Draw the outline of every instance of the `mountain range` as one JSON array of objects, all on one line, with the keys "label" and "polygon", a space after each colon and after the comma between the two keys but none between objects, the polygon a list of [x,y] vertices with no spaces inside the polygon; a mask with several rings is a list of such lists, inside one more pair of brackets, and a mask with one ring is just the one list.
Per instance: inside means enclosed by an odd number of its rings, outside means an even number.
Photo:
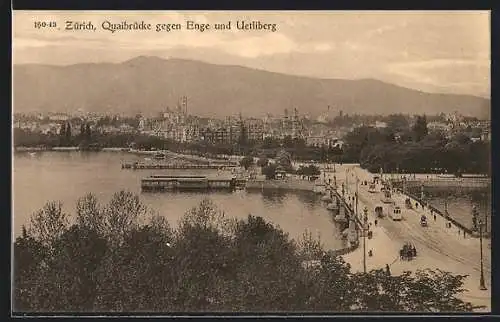
[{"label": "mountain range", "polygon": [[181,96],[188,96],[188,113],[208,117],[221,117],[241,113],[245,116],[263,116],[268,113],[282,115],[285,109],[291,110],[297,108],[300,113],[307,113],[313,117],[325,114],[329,105],[332,115],[342,110],[344,114],[387,114],[396,113],[423,114],[450,113],[456,111],[464,115],[489,118],[490,112],[490,99],[468,95],[428,93],[399,86],[372,79],[348,80],[342,79],[322,79],[282,74],[238,66],[217,65],[190,60],[140,56],[121,63],[85,63],[63,66],[32,64],[13,65],[13,95],[15,112],[41,111],[66,112],[81,109],[86,111],[128,113],[152,112],[175,106]]}]

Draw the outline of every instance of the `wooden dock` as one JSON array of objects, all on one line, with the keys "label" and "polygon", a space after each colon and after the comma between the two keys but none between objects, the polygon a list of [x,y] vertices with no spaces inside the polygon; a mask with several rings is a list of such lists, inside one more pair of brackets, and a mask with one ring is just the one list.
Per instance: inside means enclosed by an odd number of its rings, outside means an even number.
[{"label": "wooden dock", "polygon": [[232,168],[237,167],[233,164],[186,164],[164,163],[156,163],[134,162],[127,162],[122,164],[122,169],[143,170],[147,170],[156,169],[160,170],[167,169],[214,169],[214,170],[226,168]]},{"label": "wooden dock", "polygon": [[154,191],[208,191],[213,190],[232,191],[244,188],[246,180],[233,177],[229,177],[219,176],[215,177],[199,176],[184,176],[162,175],[153,175],[148,177],[141,179],[141,190],[145,192]]}]

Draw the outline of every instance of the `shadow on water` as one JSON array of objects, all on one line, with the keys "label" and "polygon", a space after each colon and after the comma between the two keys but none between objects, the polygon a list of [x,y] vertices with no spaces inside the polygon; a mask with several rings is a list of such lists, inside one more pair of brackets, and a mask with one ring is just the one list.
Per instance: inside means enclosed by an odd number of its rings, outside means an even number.
[{"label": "shadow on water", "polygon": [[287,194],[285,191],[279,190],[263,190],[261,193],[262,199],[267,203],[279,204],[279,205],[283,204],[285,198]]},{"label": "shadow on water", "polygon": [[253,194],[261,194],[262,198],[265,202],[268,202],[276,204],[282,204],[287,196],[293,196],[297,198],[297,200],[307,206],[307,208],[311,210],[316,208],[321,205],[320,201],[320,197],[312,192],[308,191],[287,191],[281,190],[275,189],[277,190],[267,190],[256,192],[246,192]]},{"label": "shadow on water", "polygon": [[321,196],[314,193],[315,192],[307,191],[304,191],[300,192],[296,192],[294,193],[300,201],[308,206],[312,209],[316,208],[316,207],[321,204],[319,203],[321,200]]}]

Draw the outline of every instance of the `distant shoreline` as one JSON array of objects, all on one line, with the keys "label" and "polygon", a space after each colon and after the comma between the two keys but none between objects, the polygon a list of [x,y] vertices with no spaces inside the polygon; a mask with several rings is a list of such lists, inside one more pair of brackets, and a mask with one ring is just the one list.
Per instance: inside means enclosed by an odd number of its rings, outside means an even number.
[{"label": "distant shoreline", "polygon": [[[406,184],[413,185],[419,185],[424,184],[424,186],[449,187],[462,186],[467,185],[468,182],[473,182],[477,183],[477,187],[485,187],[491,184],[491,178],[482,176],[477,174],[465,174],[462,178],[452,177],[436,177],[436,174],[418,174],[416,179],[408,180]],[[159,150],[153,151],[137,150],[129,148],[115,147],[108,147],[97,150],[87,150],[89,151],[102,152],[127,152],[132,154],[149,155],[157,153],[166,153],[174,155],[202,161],[216,160],[195,155],[178,153],[168,150]],[[14,148],[14,152],[42,152],[46,151],[57,152],[88,151],[83,149],[83,150],[78,147],[28,147],[18,146]],[[293,188],[295,187],[286,188],[287,184],[272,185],[268,183],[265,186],[266,189],[281,189],[304,190],[314,190],[311,188]],[[263,185],[255,183],[251,187],[251,189],[261,189]],[[240,160],[241,156],[230,156],[229,159],[238,158]],[[431,176],[431,178],[426,178],[426,176]],[[375,172],[371,175],[377,175]],[[473,188],[477,188],[475,184]]]}]

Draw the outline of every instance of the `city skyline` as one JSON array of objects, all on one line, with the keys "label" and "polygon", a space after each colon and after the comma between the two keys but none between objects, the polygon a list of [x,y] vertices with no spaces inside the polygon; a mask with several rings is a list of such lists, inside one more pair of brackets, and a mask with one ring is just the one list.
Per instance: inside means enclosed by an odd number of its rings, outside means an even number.
[{"label": "city skyline", "polygon": [[[59,32],[32,28],[33,20],[41,18],[40,13],[15,10],[13,20],[13,43],[14,63],[72,64],[90,62],[105,62],[118,63],[142,55],[197,60],[215,64],[236,65],[288,74],[320,78],[337,78],[350,79],[373,78],[398,85],[425,91],[475,95],[485,97],[490,97],[490,46],[489,11],[465,12],[293,12],[281,12],[279,16],[274,12],[213,12],[209,13],[189,12],[134,13],[124,12],[119,15],[111,12],[79,12],[77,17],[74,12],[44,12],[44,21],[53,20],[60,24],[66,20],[79,20],[92,21],[96,26],[106,19],[116,24],[124,19],[152,23],[184,23],[189,20],[211,24],[242,20],[276,24],[277,31],[175,31],[160,33],[152,32],[139,34],[135,32],[106,32],[99,29],[95,32]],[[166,41],[158,41],[160,36]]]}]

